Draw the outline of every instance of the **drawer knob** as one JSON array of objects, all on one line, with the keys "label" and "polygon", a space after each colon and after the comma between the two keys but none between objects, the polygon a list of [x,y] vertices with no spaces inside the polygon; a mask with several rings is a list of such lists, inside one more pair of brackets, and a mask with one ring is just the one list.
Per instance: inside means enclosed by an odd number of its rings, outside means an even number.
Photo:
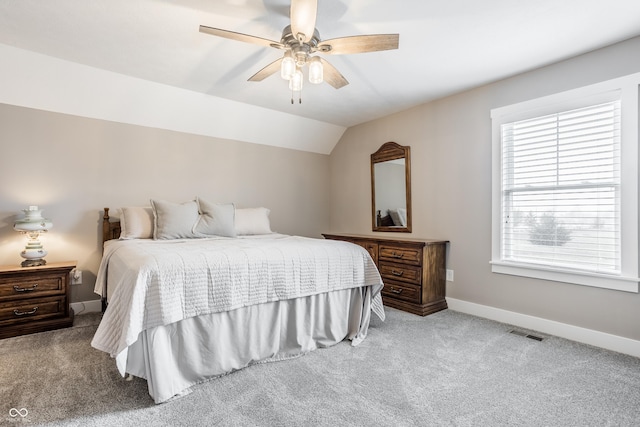
[{"label": "drawer knob", "polygon": [[16,292],[30,292],[36,290],[38,284],[35,284],[28,288],[24,288],[17,285],[14,285],[13,287]]},{"label": "drawer knob", "polygon": [[37,312],[38,308],[38,305],[31,310],[29,311],[21,311],[17,309],[14,309],[14,314],[17,316],[21,316],[34,314]]},{"label": "drawer knob", "polygon": [[391,272],[394,276],[398,276],[399,277],[403,276],[404,272],[404,270],[399,270],[401,271],[396,270],[392,270]]},{"label": "drawer knob", "polygon": [[397,294],[401,294],[403,290],[404,289],[399,289],[392,287],[391,286],[390,290],[392,293]]},{"label": "drawer knob", "polygon": [[404,254],[403,252],[398,253],[394,251],[392,253],[392,257],[395,258],[399,259],[403,258]]}]

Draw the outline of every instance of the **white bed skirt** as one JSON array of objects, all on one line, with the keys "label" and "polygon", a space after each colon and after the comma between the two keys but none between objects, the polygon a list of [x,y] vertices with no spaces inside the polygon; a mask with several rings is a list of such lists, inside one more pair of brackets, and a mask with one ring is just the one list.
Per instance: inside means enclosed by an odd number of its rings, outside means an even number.
[{"label": "white bed skirt", "polygon": [[165,326],[161,326],[142,332],[138,340],[116,359],[119,370],[147,380],[149,392],[156,403],[164,402],[176,396],[187,394],[192,386],[205,381],[257,363],[287,359],[324,347],[328,347],[347,339],[351,340],[353,345],[360,343],[366,336],[370,321],[372,300],[370,287],[365,287],[331,292],[324,294],[251,306],[227,312],[217,313],[190,318]]}]

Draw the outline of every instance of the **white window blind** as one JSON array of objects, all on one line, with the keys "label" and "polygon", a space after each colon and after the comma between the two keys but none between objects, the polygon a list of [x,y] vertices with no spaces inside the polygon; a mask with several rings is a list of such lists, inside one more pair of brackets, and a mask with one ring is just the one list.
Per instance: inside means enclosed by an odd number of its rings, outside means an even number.
[{"label": "white window blind", "polygon": [[501,258],[506,261],[544,265],[549,267],[610,274],[621,274],[620,168],[620,100],[500,125],[502,158],[501,185],[502,205]]}]

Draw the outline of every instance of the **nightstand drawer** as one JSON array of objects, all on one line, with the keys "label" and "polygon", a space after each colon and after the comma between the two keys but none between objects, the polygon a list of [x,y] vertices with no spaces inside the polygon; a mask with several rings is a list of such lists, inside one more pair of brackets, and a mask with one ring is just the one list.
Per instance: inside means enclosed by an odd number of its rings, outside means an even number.
[{"label": "nightstand drawer", "polygon": [[380,262],[379,270],[383,280],[386,279],[399,280],[417,285],[421,285],[422,268],[411,266],[398,263]]},{"label": "nightstand drawer", "polygon": [[65,294],[65,287],[61,275],[56,275],[28,278],[29,277],[11,278],[4,278],[0,279],[0,300],[14,299],[14,297],[23,298],[39,297],[62,294]]},{"label": "nightstand drawer", "polygon": [[74,314],[69,305],[70,297],[69,273],[77,265],[73,261],[48,263],[44,265],[25,268],[15,265],[0,266],[0,339],[72,326]]},{"label": "nightstand drawer", "polygon": [[64,315],[66,307],[66,296],[58,296],[60,297],[40,298],[28,299],[21,301],[8,302],[0,303],[0,324],[5,324],[37,320]]},{"label": "nightstand drawer", "polygon": [[386,281],[384,284],[384,287],[382,291],[383,297],[388,297],[390,298],[403,300],[416,303],[420,302],[421,296],[421,288],[409,285],[402,284],[394,282],[390,282]]},{"label": "nightstand drawer", "polygon": [[416,265],[420,265],[422,261],[422,249],[409,248],[380,244],[379,247],[379,260],[381,261],[388,260],[386,261],[398,262]]}]

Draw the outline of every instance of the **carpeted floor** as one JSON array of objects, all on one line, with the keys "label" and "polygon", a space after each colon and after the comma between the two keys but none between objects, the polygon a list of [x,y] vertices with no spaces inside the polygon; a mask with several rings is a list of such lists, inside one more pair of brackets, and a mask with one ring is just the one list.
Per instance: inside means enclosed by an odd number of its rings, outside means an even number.
[{"label": "carpeted floor", "polygon": [[0,425],[129,426],[213,426],[441,426],[640,426],[640,359],[548,336],[539,341],[511,333],[511,326],[447,310],[423,318],[387,308],[387,322],[374,320],[367,339],[357,348],[344,343],[288,361],[257,365],[195,387],[190,395],[156,406],[149,396],[145,380],[125,381],[118,376],[114,361],[89,345],[100,318],[98,314],[78,315],[73,328],[0,340]]}]

